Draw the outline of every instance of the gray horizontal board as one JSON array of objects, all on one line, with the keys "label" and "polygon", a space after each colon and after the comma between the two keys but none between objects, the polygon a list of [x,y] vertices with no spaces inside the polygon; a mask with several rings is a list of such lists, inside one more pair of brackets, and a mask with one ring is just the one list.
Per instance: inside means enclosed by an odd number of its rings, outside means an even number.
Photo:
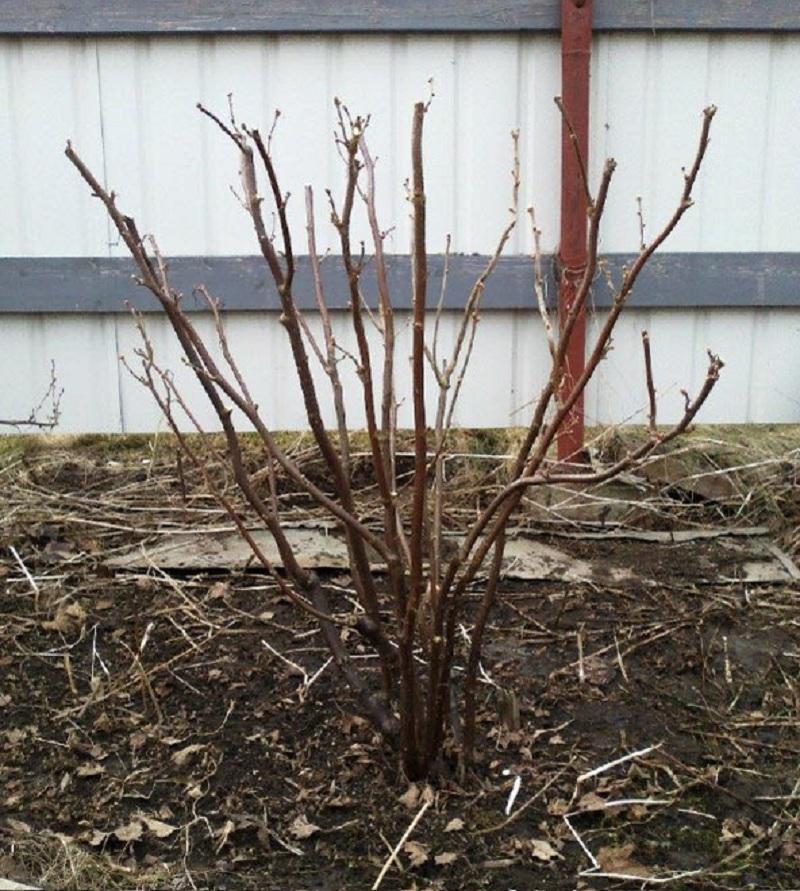
[{"label": "gray horizontal board", "polygon": [[[433,3],[428,0],[202,0],[3,0],[0,34],[122,34],[260,32],[286,33],[309,32],[448,32],[557,31],[560,23],[560,0],[453,0],[447,3]],[[594,23],[596,30],[730,30],[739,31],[800,30],[800,3],[796,0],[594,0]]]},{"label": "gray horizontal board", "polygon": [[[800,306],[800,253],[666,253],[654,256],[641,275],[628,303],[640,307],[777,307]],[[0,312],[53,313],[125,312],[125,301],[146,312],[158,309],[155,299],[133,280],[133,264],[126,258],[0,258]],[[184,294],[187,310],[203,310],[202,304],[191,292],[202,283],[230,310],[279,310],[278,296],[263,260],[256,256],[229,257],[176,257],[168,261],[172,286]],[[522,309],[534,306],[531,259],[523,256],[502,257],[487,285],[482,302],[485,309]],[[489,258],[477,255],[451,256],[445,307],[459,309]],[[406,254],[387,257],[389,283],[396,308],[410,308],[411,260]],[[331,309],[346,309],[348,299],[346,281],[339,257],[329,257],[321,261],[326,298]],[[309,258],[300,257],[294,290],[299,307],[310,310],[314,305]],[[634,255],[611,254],[604,257],[610,278],[618,282]],[[433,255],[429,260],[431,300],[437,300],[445,258]],[[598,277],[592,294],[595,306],[607,306],[613,293],[605,277]],[[366,302],[376,305],[375,273],[368,263],[361,280]],[[556,292],[551,258],[546,263],[550,295]]]}]

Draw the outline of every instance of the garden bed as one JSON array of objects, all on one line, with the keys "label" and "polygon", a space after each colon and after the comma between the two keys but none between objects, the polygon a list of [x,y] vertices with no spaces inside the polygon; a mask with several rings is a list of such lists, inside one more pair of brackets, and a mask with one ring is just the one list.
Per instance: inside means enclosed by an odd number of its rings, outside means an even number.
[{"label": "garden bed", "polygon": [[[507,578],[485,649],[479,703],[479,762],[465,775],[446,757],[432,786],[410,785],[398,774],[397,759],[356,712],[314,624],[299,616],[268,577],[247,568],[108,568],[114,558],[165,534],[225,535],[220,514],[176,467],[170,442],[85,440],[53,447],[6,451],[3,474],[0,630],[0,876],[50,888],[190,888],[359,889],[372,887],[412,821],[419,820],[380,882],[383,889],[518,889],[630,888],[665,878],[673,888],[795,888],[800,870],[800,581],[754,582],[732,572],[700,576],[681,543],[581,538],[561,509],[543,526],[540,504],[527,504],[519,528],[578,563],[597,559],[637,570],[614,579]],[[746,473],[732,473],[723,500],[675,496],[676,475],[613,514],[609,530],[734,527],[768,523],[772,540],[792,553],[795,519],[788,513],[797,461],[797,438],[792,449],[763,459],[764,493]],[[333,568],[323,576],[340,609],[348,609],[349,577]],[[493,469],[468,470],[475,492],[491,490]],[[313,519],[297,499],[288,506],[301,521]],[[703,542],[708,562],[719,542]],[[371,661],[351,640],[353,658]]]}]

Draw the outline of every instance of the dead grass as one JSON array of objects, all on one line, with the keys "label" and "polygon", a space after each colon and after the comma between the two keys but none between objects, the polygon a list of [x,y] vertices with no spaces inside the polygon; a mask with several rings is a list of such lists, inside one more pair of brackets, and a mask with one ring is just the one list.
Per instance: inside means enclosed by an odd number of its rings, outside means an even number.
[{"label": "dead grass", "polygon": [[[782,546],[795,555],[800,554],[800,425],[709,425],[699,426],[665,451],[669,458],[654,460],[648,477],[654,488],[648,499],[651,519],[689,524],[768,525]],[[94,467],[176,465],[177,446],[172,435],[47,434],[0,437],[0,475],[21,463],[60,463]],[[454,494],[452,521],[458,523],[462,514],[473,514],[478,499],[492,493],[505,479],[508,463],[501,458],[513,455],[524,432],[516,428],[454,431],[452,443],[453,458],[447,462],[447,476]],[[587,440],[599,461],[610,460],[639,443],[647,433],[642,427],[587,430]],[[282,447],[311,471],[319,457],[310,432],[287,431],[276,435]],[[364,495],[371,498],[368,464],[369,446],[365,431],[352,433],[351,450],[363,459]],[[255,436],[243,435],[243,449],[253,468],[263,465],[263,449]],[[546,509],[554,497],[531,492],[526,502],[538,506],[536,520],[547,519]],[[400,431],[399,452],[413,448],[411,431]],[[222,436],[211,445],[220,455],[225,454]],[[550,522],[564,522],[564,516],[554,509]],[[606,490],[598,499],[607,502],[617,497]],[[641,511],[631,511],[631,521],[641,522]],[[410,470],[400,477],[401,485],[410,481]],[[554,499],[560,506],[564,503],[563,493]]]},{"label": "dead grass", "polygon": [[171,877],[170,872],[163,866],[150,870],[138,868],[134,871],[118,863],[109,855],[95,853],[85,846],[77,843],[67,836],[49,833],[33,833],[27,836],[17,837],[5,851],[0,850],[0,861],[13,863],[15,875],[19,876],[18,881],[47,889],[58,889],[62,891],[145,891],[166,887]]}]

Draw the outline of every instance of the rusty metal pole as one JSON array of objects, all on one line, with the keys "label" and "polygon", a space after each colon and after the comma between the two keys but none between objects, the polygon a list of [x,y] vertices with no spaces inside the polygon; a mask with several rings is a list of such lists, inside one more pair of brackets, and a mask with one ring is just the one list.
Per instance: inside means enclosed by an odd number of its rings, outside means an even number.
[{"label": "rusty metal pole", "polygon": [[[565,113],[576,134],[580,151],[588,167],[589,107],[589,85],[592,30],[592,0],[561,0],[562,98]],[[562,123],[561,196],[560,245],[558,255],[560,274],[558,306],[559,320],[562,324],[573,303],[577,284],[581,279],[587,263],[587,215],[585,198],[578,165],[567,127]],[[570,412],[558,440],[558,457],[560,461],[582,461],[584,457],[584,400],[582,394]],[[585,313],[582,308],[572,331],[566,355],[567,363],[561,391],[567,393],[584,368],[585,356]]]}]

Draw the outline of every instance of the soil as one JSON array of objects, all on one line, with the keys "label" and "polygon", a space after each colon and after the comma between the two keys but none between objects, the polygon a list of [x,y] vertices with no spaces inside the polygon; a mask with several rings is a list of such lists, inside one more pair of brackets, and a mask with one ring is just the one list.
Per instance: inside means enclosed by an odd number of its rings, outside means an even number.
[{"label": "soil", "polygon": [[[172,462],[151,466],[136,452],[124,457],[32,459],[6,467],[0,566],[0,876],[56,888],[371,889],[392,849],[422,809],[420,820],[380,885],[381,889],[634,889],[667,877],[673,889],[788,889],[800,886],[800,585],[695,584],[678,548],[626,541],[625,563],[651,568],[655,581],[618,585],[506,582],[483,656],[477,764],[462,777],[450,745],[439,775],[429,787],[404,782],[393,753],[357,713],[313,623],[298,615],[267,577],[251,572],[215,574],[110,573],[103,560],[183,513],[184,529],[208,502],[173,507],[180,487]],[[582,557],[614,545],[558,538],[558,547]],[[325,582],[341,603],[348,593],[349,577],[329,574]],[[350,651],[368,667],[372,662],[353,639]],[[516,786],[510,821],[505,809]],[[13,545],[34,585],[10,551]]]}]

